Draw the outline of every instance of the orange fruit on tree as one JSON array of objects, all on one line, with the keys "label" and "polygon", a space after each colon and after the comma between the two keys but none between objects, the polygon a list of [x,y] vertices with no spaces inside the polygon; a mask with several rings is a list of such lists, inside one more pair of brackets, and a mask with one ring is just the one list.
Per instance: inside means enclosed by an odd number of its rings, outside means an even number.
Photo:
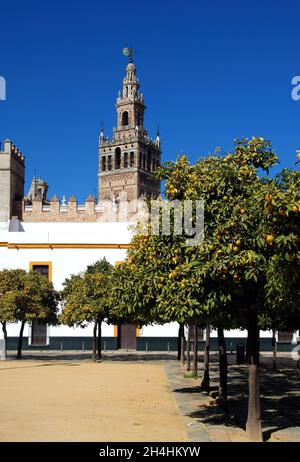
[{"label": "orange fruit on tree", "polygon": [[266,193],[265,200],[270,202],[271,200],[272,202],[273,196],[271,193],[268,193],[267,195]]},{"label": "orange fruit on tree", "polygon": [[266,234],[266,241],[268,244],[272,244],[274,242],[275,238],[272,234],[268,234],[267,236]]}]

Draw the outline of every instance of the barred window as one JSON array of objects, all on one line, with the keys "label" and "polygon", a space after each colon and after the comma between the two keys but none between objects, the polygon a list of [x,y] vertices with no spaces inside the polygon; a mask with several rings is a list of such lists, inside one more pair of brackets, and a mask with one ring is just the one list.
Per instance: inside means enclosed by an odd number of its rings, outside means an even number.
[{"label": "barred window", "polygon": [[278,342],[283,343],[291,343],[293,338],[293,332],[283,331],[278,331]]}]

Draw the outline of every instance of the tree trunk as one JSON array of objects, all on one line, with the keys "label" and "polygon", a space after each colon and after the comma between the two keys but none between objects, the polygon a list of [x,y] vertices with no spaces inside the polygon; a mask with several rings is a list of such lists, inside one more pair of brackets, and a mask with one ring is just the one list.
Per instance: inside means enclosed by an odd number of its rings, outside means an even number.
[{"label": "tree trunk", "polygon": [[263,440],[261,421],[260,387],[259,382],[259,331],[257,323],[257,312],[253,311],[250,315],[248,322],[248,353],[249,373],[249,377],[248,381],[249,385],[248,412],[246,427],[246,435],[250,441],[262,442]]},{"label": "tree trunk", "polygon": [[210,326],[206,326],[206,340],[204,356],[204,372],[203,379],[201,383],[201,387],[205,390],[209,391],[210,384],[209,367],[209,362],[210,342]]},{"label": "tree trunk", "polygon": [[97,342],[97,322],[94,323],[93,331],[93,335],[92,350],[92,361],[96,361]]},{"label": "tree trunk", "polygon": [[99,321],[98,324],[98,329],[97,346],[97,358],[99,361],[102,357],[102,321]]},{"label": "tree trunk", "polygon": [[182,330],[181,345],[181,364],[184,365],[185,361],[185,346],[186,346],[184,331],[184,325]]},{"label": "tree trunk", "polygon": [[179,324],[178,337],[178,349],[177,360],[180,360],[181,358],[181,341],[182,337],[184,334],[184,326],[183,324]]},{"label": "tree trunk", "polygon": [[196,322],[193,327],[194,333],[193,331],[194,336],[193,353],[193,374],[196,378],[198,375],[198,326]]},{"label": "tree trunk", "polygon": [[7,332],[6,321],[2,322],[2,327],[4,338],[4,346],[2,360],[5,360],[7,357]]},{"label": "tree trunk", "polygon": [[274,329],[272,332],[272,344],[273,360],[272,362],[274,372],[277,368],[277,347],[276,336],[276,332]]},{"label": "tree trunk", "polygon": [[190,349],[191,341],[190,343],[191,331],[191,325],[189,325],[188,330],[187,348],[187,354],[186,358],[187,360],[186,365],[187,371],[190,371]]},{"label": "tree trunk", "polygon": [[21,359],[22,355],[22,351],[23,337],[24,328],[26,323],[26,321],[22,321],[19,335],[18,346],[17,355],[17,359]]},{"label": "tree trunk", "polygon": [[222,328],[218,328],[218,338],[219,360],[219,399],[222,400],[227,400],[227,385],[228,367],[227,354],[225,340],[224,335],[224,331]]}]

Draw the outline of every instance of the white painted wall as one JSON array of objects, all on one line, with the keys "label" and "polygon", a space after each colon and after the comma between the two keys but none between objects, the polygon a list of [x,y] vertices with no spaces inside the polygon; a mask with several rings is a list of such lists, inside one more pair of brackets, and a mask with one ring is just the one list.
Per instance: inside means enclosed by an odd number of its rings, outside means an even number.
[{"label": "white painted wall", "polygon": [[167,323],[163,325],[155,325],[143,326],[141,330],[140,335],[145,337],[149,337],[153,336],[158,337],[177,337],[178,335],[178,323],[174,322],[172,323]]},{"label": "white painted wall", "polygon": [[[82,243],[86,244],[91,243],[98,243],[105,244],[110,243],[125,244],[130,242],[132,233],[129,228],[131,224],[127,222],[99,223],[100,222],[86,223],[56,223],[52,222],[48,223],[28,223],[24,222],[20,224],[23,231],[17,232],[9,232],[0,229],[0,241],[4,242],[7,240],[12,243],[70,243]],[[7,239],[4,238],[6,234]]]},{"label": "white painted wall", "polygon": [[[21,223],[22,231],[18,232],[8,232],[7,225],[3,223],[0,227],[0,242],[31,244],[36,243],[85,244],[90,243],[99,244],[125,244],[131,242],[131,233],[129,229],[130,223]],[[9,249],[5,247],[0,247],[0,269],[10,269],[17,268],[29,270],[30,262],[52,262],[52,280],[55,288],[61,291],[64,280],[71,275],[85,270],[87,266],[104,257],[112,264],[125,259],[127,251],[126,249],[28,249]],[[50,336],[92,336],[92,324],[84,328],[70,328],[66,326],[50,327]],[[8,336],[17,336],[20,328],[19,323],[8,325]],[[103,336],[114,336],[113,327],[104,323],[102,331]],[[25,330],[25,335],[28,335],[29,325]]]}]

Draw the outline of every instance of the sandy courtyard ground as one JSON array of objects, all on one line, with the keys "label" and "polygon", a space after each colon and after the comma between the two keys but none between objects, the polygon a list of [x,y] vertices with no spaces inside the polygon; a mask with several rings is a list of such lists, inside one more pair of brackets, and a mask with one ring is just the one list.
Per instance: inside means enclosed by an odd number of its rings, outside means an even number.
[{"label": "sandy courtyard ground", "polygon": [[189,441],[185,429],[185,418],[180,415],[168,384],[163,365],[123,363],[105,363],[71,362],[8,361],[0,363],[0,441],[152,441]]}]

